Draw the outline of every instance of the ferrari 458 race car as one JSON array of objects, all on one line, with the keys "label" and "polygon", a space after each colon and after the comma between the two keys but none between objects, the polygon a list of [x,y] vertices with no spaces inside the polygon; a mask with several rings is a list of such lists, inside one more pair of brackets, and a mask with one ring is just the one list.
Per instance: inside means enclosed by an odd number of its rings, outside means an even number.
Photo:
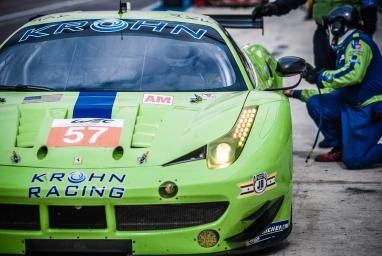
[{"label": "ferrari 458 race car", "polygon": [[[129,11],[124,13],[110,12],[77,12],[54,14],[33,19],[13,34],[0,48],[0,254],[23,254],[87,252],[123,253],[127,255],[232,254],[251,252],[271,245],[286,238],[291,231],[292,175],[292,147],[290,106],[287,98],[280,93],[265,90],[281,87],[282,79],[275,70],[281,67],[262,46],[256,45],[239,48],[220,24],[208,16],[175,12],[143,12]],[[287,60],[285,75],[295,63]]]}]

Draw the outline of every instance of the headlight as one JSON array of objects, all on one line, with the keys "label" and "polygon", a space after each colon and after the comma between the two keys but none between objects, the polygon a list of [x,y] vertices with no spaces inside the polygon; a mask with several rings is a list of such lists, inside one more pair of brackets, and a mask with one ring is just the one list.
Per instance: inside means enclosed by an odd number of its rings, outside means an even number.
[{"label": "headlight", "polygon": [[241,112],[239,117],[231,131],[224,136],[207,145],[207,162],[208,168],[213,169],[223,168],[228,166],[235,162],[235,160],[239,157],[248,137],[254,122],[256,116],[257,110],[257,106],[253,106],[249,107],[245,107]]}]

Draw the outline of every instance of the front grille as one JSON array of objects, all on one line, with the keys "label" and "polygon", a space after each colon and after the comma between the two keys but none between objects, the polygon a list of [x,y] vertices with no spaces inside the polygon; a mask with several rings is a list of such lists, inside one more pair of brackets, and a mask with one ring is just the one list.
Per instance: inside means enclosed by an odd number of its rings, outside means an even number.
[{"label": "front grille", "polygon": [[214,202],[210,203],[184,204],[158,205],[139,205],[117,206],[115,208],[117,225],[117,229],[121,231],[132,231],[155,230],[171,229],[188,227],[205,224],[215,221],[223,215],[228,206],[228,202]]},{"label": "front grille", "polygon": [[0,204],[0,229],[28,230],[40,230],[40,222],[39,207],[34,205],[26,205],[4,204]]},{"label": "front grille", "polygon": [[106,228],[106,215],[104,206],[85,206],[81,207],[69,206],[49,206],[49,224],[51,228],[70,229],[99,229]]}]

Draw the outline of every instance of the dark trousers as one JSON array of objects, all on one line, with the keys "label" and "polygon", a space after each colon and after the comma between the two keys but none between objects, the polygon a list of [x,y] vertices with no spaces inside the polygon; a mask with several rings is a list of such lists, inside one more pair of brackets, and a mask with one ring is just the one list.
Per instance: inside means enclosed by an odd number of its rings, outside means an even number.
[{"label": "dark trousers", "polygon": [[363,108],[353,108],[343,102],[337,92],[322,95],[323,106],[321,107],[319,95],[312,96],[307,102],[308,112],[318,126],[320,123],[320,111],[322,115],[322,121],[321,130],[325,137],[331,140],[334,146],[342,147],[343,151],[343,162],[348,169],[360,169],[369,167],[375,164],[382,163],[382,144],[377,144],[382,135],[382,102],[373,103]]},{"label": "dark trousers", "polygon": [[313,39],[314,61],[315,67],[319,70],[325,69],[326,70],[334,70],[335,68],[336,60],[336,56],[335,52],[331,49],[328,36],[326,33],[325,29],[321,25],[317,25],[317,28],[314,34]]}]

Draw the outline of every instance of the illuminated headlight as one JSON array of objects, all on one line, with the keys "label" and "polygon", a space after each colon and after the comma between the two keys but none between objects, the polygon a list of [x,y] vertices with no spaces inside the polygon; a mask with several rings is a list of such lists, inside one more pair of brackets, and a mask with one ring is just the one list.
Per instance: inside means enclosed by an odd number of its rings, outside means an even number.
[{"label": "illuminated headlight", "polygon": [[253,106],[249,107],[245,107],[241,112],[239,117],[234,126],[229,133],[213,142],[207,145],[207,162],[208,168],[213,169],[223,168],[228,166],[232,164],[239,156],[246,142],[253,125],[256,116],[257,110],[257,106]]},{"label": "illuminated headlight", "polygon": [[222,168],[230,165],[234,161],[235,155],[235,150],[237,150],[233,147],[232,143],[222,142],[222,143],[211,145],[208,146],[208,164],[209,168],[213,169],[216,168]]}]

